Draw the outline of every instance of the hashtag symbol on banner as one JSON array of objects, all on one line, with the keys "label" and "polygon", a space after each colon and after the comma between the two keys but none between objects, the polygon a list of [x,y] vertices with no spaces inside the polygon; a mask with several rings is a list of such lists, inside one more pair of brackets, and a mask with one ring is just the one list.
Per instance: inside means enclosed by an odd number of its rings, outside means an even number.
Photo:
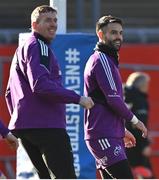
[{"label": "hashtag symbol on banner", "polygon": [[75,48],[74,49],[70,48],[66,51],[65,52],[66,56],[65,60],[68,61],[69,64],[73,64],[71,63],[75,64],[79,62],[80,61],[79,54],[80,56],[80,52]]}]

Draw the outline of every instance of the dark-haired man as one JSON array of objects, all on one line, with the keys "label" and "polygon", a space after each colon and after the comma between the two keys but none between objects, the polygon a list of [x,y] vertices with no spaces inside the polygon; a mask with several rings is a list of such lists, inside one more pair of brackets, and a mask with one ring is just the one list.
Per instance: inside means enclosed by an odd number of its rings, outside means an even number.
[{"label": "dark-haired man", "polygon": [[56,58],[50,47],[51,40],[55,37],[57,28],[57,12],[54,8],[45,5],[35,8],[31,15],[31,23],[32,31],[31,35],[24,44],[19,46],[16,51],[12,62],[6,94],[7,105],[11,115],[11,119],[9,127],[16,136],[20,138],[23,145],[36,169],[38,174],[41,179],[49,179],[53,177],[60,179],[65,179],[76,178],[76,177],[73,165],[73,157],[69,138],[66,132],[65,105],[67,103],[74,103],[79,104],[88,109],[93,106],[92,98],[80,96],[73,91],[65,89],[62,84],[60,69]]},{"label": "dark-haired man", "polygon": [[[124,135],[125,137],[125,121],[127,121],[134,124],[135,127],[142,131],[144,137],[148,136],[147,135],[147,130],[142,122],[137,119],[134,115],[127,107],[124,102],[123,98],[122,87],[122,83],[118,67],[119,61],[118,52],[120,49],[123,39],[123,31],[122,22],[120,19],[110,16],[102,16],[98,21],[96,25],[96,32],[100,42],[97,42],[94,53],[90,57],[86,64],[84,75],[84,89],[85,95],[92,97],[95,104],[93,108],[85,111],[85,138],[87,146],[90,151],[95,158],[97,167],[100,171],[102,177],[107,179],[114,178],[125,179],[123,178],[129,179],[133,178],[127,159],[125,152]],[[132,142],[132,146],[134,146],[136,142]]]}]

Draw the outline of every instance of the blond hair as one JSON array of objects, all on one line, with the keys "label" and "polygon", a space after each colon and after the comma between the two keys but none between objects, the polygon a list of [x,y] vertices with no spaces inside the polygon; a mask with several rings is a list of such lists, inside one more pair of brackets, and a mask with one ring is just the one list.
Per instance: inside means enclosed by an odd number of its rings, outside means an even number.
[{"label": "blond hair", "polygon": [[131,86],[138,88],[146,81],[149,81],[150,80],[150,76],[146,73],[142,72],[135,72],[129,75],[125,84],[125,85],[130,87]]},{"label": "blond hair", "polygon": [[47,5],[41,5],[43,6],[39,6],[34,9],[31,14],[31,22],[38,22],[39,21],[39,17],[42,13],[53,12],[53,13],[56,12],[57,14],[57,10],[54,8]]}]

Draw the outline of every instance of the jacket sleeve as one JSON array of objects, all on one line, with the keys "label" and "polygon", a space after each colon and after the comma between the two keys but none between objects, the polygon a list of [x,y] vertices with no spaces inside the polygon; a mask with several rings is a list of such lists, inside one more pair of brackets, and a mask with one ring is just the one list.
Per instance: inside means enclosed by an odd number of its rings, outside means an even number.
[{"label": "jacket sleeve", "polygon": [[78,104],[80,100],[80,96],[73,91],[71,90],[65,89],[62,85],[55,81],[50,77],[50,73],[46,67],[42,64],[41,63],[40,51],[37,43],[32,45],[31,44],[27,51],[27,56],[26,69],[25,74],[26,72],[27,79],[30,85],[32,92],[37,94],[53,102],[60,103],[74,103]]},{"label": "jacket sleeve", "polygon": [[[9,77],[6,90],[5,94],[5,98],[9,113],[10,113],[10,116],[13,112],[13,106],[11,94],[10,83],[10,78],[11,78],[9,75]],[[14,65],[15,62],[17,58],[16,57],[16,52],[15,52],[11,65],[10,70],[10,74],[11,76],[11,70]]]},{"label": "jacket sleeve", "polygon": [[13,112],[13,107],[11,98],[11,94],[9,85],[9,81],[8,80],[7,90],[6,88],[5,98],[6,102],[9,112],[10,116]]},{"label": "jacket sleeve", "polygon": [[8,128],[5,127],[1,121],[0,122],[0,133],[3,138],[6,136],[9,132]]},{"label": "jacket sleeve", "polygon": [[97,82],[105,97],[107,104],[114,112],[115,113],[126,120],[129,121],[133,118],[133,114],[127,107],[123,99],[120,95],[117,90],[117,85],[116,87],[117,82],[115,80],[113,73],[112,74],[113,67],[112,67],[107,59],[101,58],[103,59],[98,59],[95,66],[94,71]]},{"label": "jacket sleeve", "polygon": [[15,68],[15,64],[17,61],[17,52],[16,54],[17,50],[16,49],[16,51],[13,57],[10,69],[10,75],[8,81],[6,90],[5,94],[5,98],[9,113],[10,113],[10,116],[13,112],[13,106],[11,94],[10,83],[11,76],[10,78],[12,70],[13,69]]}]

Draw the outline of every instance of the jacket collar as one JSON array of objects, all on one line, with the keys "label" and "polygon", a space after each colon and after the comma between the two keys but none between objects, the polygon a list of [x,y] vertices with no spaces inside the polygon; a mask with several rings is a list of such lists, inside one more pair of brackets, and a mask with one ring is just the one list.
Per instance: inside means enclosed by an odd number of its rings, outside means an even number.
[{"label": "jacket collar", "polygon": [[33,35],[37,38],[43,41],[47,44],[50,44],[50,42],[40,34],[36,32],[33,32]]},{"label": "jacket collar", "polygon": [[104,53],[109,56],[110,56],[114,63],[118,66],[119,64],[119,56],[118,51],[115,50],[104,44],[100,42],[97,42],[97,43],[94,49],[95,51],[99,51]]}]

